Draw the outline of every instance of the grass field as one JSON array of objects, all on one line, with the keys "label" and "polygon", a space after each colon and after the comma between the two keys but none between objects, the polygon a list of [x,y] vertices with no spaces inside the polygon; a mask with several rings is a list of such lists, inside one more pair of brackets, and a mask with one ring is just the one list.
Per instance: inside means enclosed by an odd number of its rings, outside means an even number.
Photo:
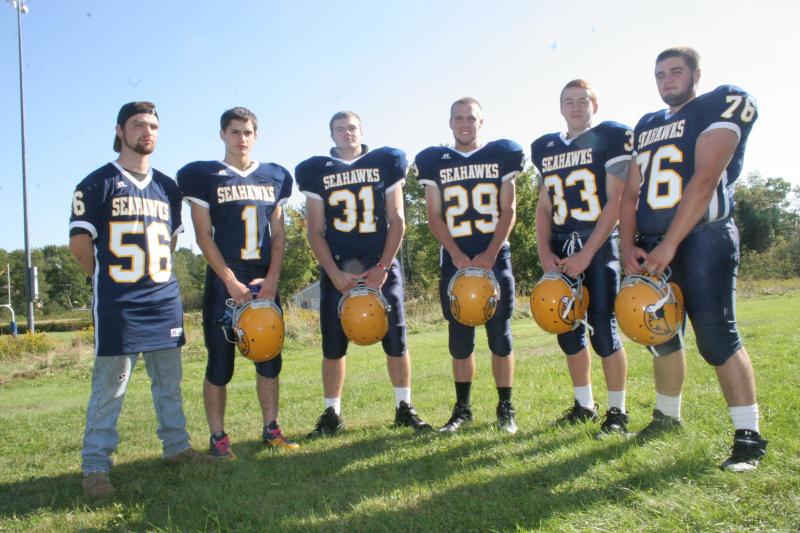
[{"label": "grass field", "polygon": [[[571,391],[563,359],[553,338],[537,329],[529,318],[520,317],[514,324],[517,373],[514,396],[521,431],[513,437],[492,430],[496,401],[483,334],[479,334],[478,376],[472,392],[476,423],[456,436],[412,436],[409,431],[388,429],[393,416],[393,399],[382,354],[376,347],[351,350],[343,407],[348,431],[334,438],[306,443],[294,454],[264,449],[259,441],[260,423],[252,369],[243,358],[229,388],[228,426],[239,460],[218,465],[169,467],[161,463],[146,373],[141,364],[134,375],[120,422],[121,440],[111,478],[119,490],[112,501],[93,506],[81,496],[79,458],[91,367],[88,345],[69,333],[57,338],[60,348],[48,357],[0,360],[0,531],[131,530],[182,531],[455,531],[588,530],[611,531],[798,531],[800,525],[800,292],[775,295],[756,289],[761,296],[740,300],[738,319],[756,369],[764,436],[770,440],[767,458],[755,473],[735,475],[717,470],[731,443],[731,425],[712,369],[699,358],[690,335],[689,370],[684,399],[685,431],[645,443],[623,439],[592,440],[596,426],[556,428],[547,424],[571,403]],[[420,414],[436,426],[446,421],[454,400],[445,327],[435,324],[415,327],[409,338],[414,368],[413,400]],[[309,432],[322,409],[318,345],[300,337],[286,348],[282,384],[282,424],[289,437]],[[207,437],[201,395],[204,355],[196,326],[185,354],[184,400],[195,447],[206,448]],[[653,405],[650,355],[628,342],[630,369],[628,402],[634,430],[647,424]],[[595,396],[604,411],[606,404],[599,360],[594,359]]]}]

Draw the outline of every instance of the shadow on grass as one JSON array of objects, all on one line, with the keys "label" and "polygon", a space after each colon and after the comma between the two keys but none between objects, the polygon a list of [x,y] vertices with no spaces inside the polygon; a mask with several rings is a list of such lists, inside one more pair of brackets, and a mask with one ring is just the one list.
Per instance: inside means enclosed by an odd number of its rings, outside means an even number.
[{"label": "shadow on grass", "polygon": [[[643,444],[632,440],[597,443],[586,451],[563,459],[561,451],[588,437],[585,432],[548,430],[509,437],[479,427],[466,430],[456,436],[441,436],[435,433],[414,437],[408,431],[375,429],[349,432],[340,437],[307,443],[297,452],[267,449],[258,441],[244,441],[233,446],[240,459],[215,465],[173,466],[156,459],[124,463],[115,467],[110,475],[118,490],[112,501],[94,507],[82,497],[79,472],[0,484],[0,518],[18,520],[42,511],[61,514],[98,511],[117,505],[109,520],[118,521],[121,507],[126,528],[140,529],[199,530],[272,530],[301,529],[315,531],[348,530],[443,530],[535,528],[552,517],[586,507],[626,499],[628,492],[588,483],[572,487],[573,482],[601,462],[622,458],[630,447]],[[615,485],[632,486],[644,491],[683,476],[700,477],[704,472],[694,471],[689,464],[675,462],[650,468],[643,467]]]}]

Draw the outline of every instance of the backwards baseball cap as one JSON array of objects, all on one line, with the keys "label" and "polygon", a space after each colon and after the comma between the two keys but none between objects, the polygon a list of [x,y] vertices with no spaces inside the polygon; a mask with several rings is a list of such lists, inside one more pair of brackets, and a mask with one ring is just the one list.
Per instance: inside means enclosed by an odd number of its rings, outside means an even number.
[{"label": "backwards baseball cap", "polygon": [[[158,114],[153,103],[146,101],[137,101],[124,104],[119,110],[117,118],[117,125],[124,127],[128,119],[135,115],[142,113],[151,114],[158,118]],[[120,152],[121,148],[121,140],[115,133],[113,148],[115,152]]]}]

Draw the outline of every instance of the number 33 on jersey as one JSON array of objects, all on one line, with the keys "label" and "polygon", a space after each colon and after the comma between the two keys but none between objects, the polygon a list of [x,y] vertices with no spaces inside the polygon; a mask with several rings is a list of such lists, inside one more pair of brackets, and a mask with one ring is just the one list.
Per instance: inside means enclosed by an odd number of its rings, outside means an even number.
[{"label": "number 33 on jersey", "polygon": [[254,161],[248,169],[243,171],[219,161],[198,161],[187,165],[178,171],[177,180],[184,198],[188,202],[209,209],[213,228],[214,241],[226,261],[242,261],[254,264],[269,265],[271,242],[269,224],[275,207],[284,204],[291,195],[293,182],[290,173],[281,166],[271,163],[260,164]]}]

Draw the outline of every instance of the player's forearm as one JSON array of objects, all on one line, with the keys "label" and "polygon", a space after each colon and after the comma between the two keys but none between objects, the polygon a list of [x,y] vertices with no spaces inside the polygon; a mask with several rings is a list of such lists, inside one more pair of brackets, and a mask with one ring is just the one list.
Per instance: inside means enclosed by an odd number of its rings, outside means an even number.
[{"label": "player's forearm", "polygon": [[316,231],[309,227],[307,234],[308,241],[313,253],[323,270],[331,277],[338,271],[338,268],[325,238],[320,232]]},{"label": "player's forearm", "polygon": [[232,271],[228,268],[223,257],[211,235],[203,234],[196,234],[196,242],[208,264],[220,279],[225,283],[236,280],[235,276]]},{"label": "player's forearm", "polygon": [[429,213],[428,226],[434,236],[443,248],[452,256],[462,252],[461,251],[443,220],[440,218],[432,218]]},{"label": "player's forearm", "polygon": [[[635,177],[631,176],[628,183],[625,188],[620,202],[619,217],[620,246],[633,246],[637,230],[636,223],[636,211],[638,199],[638,188],[633,187],[629,181]],[[635,179],[641,179],[638,175]]]},{"label": "player's forearm", "polygon": [[281,274],[283,261],[285,253],[285,234],[276,232],[271,236],[270,255],[270,263],[264,280],[268,283],[273,283],[277,285]]},{"label": "player's forearm", "polygon": [[93,244],[90,236],[80,234],[70,238],[69,248],[74,258],[75,258],[81,269],[87,276],[92,276],[94,271],[94,261]]},{"label": "player's forearm", "polygon": [[545,255],[552,252],[551,245],[552,217],[552,213],[548,210],[541,208],[537,208],[535,221],[537,237],[537,247],[539,256]]},{"label": "player's forearm", "polygon": [[620,204],[619,200],[609,200],[603,208],[601,213],[589,238],[583,246],[583,250],[585,250],[593,256],[607,240],[619,220]]},{"label": "player's forearm", "polygon": [[492,239],[487,247],[486,251],[496,257],[500,250],[507,241],[516,220],[516,213],[515,208],[511,208],[505,207],[498,220]]},{"label": "player's forearm", "polygon": [[396,218],[390,222],[386,239],[384,244],[384,248],[379,262],[386,267],[390,265],[399,250],[405,231],[405,221],[401,218]]},{"label": "player's forearm", "polygon": [[676,248],[688,234],[692,231],[708,208],[709,203],[719,180],[712,176],[699,177],[695,174],[689,184],[685,189],[674,217],[664,237],[663,241]]}]

